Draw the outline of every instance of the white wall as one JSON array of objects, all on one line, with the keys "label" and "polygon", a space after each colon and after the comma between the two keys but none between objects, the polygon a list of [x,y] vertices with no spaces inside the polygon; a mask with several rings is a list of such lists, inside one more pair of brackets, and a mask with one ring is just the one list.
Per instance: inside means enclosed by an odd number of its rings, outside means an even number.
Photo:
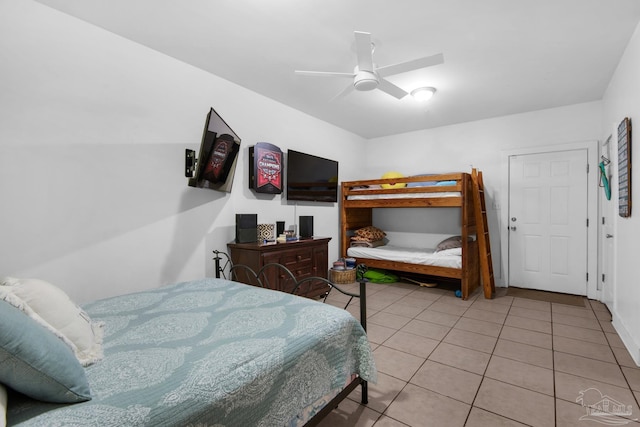
[{"label": "white wall", "polygon": [[[484,172],[491,230],[501,229],[498,219],[503,206],[501,160],[504,151],[603,138],[624,116],[639,120],[640,37],[637,30],[602,102],[595,102],[468,123],[365,141],[358,137],[286,107],[195,68],[29,0],[5,0],[0,3],[0,190],[3,204],[0,210],[0,275],[35,276],[57,283],[80,302],[101,297],[213,274],[212,249],[224,250],[234,233],[234,213],[259,213],[259,222],[285,221],[291,225],[299,215],[314,215],[316,234],[331,236],[330,259],[338,256],[338,204],[289,204],[279,196],[257,195],[247,188],[247,147],[261,141],[339,160],[341,180],[375,178],[392,169],[408,174],[469,170],[473,165]],[[231,194],[188,188],[183,173],[184,148],[198,149],[206,112],[213,106],[243,139],[234,189]],[[637,208],[631,218],[616,220],[616,286],[613,308],[614,324],[639,363],[640,315],[636,308],[640,295],[634,263],[638,248],[639,222]],[[493,232],[492,249],[498,255],[500,240]],[[636,184],[632,198],[640,201]],[[633,172],[633,181],[638,182],[638,171]]]},{"label": "white wall", "polygon": [[[601,125],[602,108],[600,102],[587,103],[514,115],[385,137],[370,140],[367,144],[366,178],[378,178],[386,171],[397,170],[405,175],[470,171],[474,167],[483,172],[494,272],[498,285],[504,285],[504,268],[501,255],[501,235],[506,226],[502,226],[500,221],[502,210],[506,209],[507,195],[502,193],[504,186],[504,153],[521,149],[599,140],[602,134]],[[458,210],[422,210],[421,215],[429,215],[430,231],[441,229],[451,233],[451,215],[459,215]],[[402,221],[403,227],[417,229],[419,224],[425,224],[424,220],[416,216],[413,222],[405,214]],[[386,225],[398,223],[392,214],[383,219],[384,213],[379,213],[378,220],[384,220]]]},{"label": "white wall", "polygon": [[[630,351],[636,363],[640,366],[640,312],[638,308],[640,301],[640,288],[637,264],[640,251],[640,184],[640,168],[634,167],[631,174],[632,190],[632,205],[631,218],[622,218],[616,214],[612,215],[614,222],[615,279],[613,293],[613,304],[609,307],[612,312],[614,326]],[[619,123],[626,117],[631,118],[632,126],[640,124],[640,24],[629,43],[603,98],[603,135],[613,132]],[[638,143],[640,139],[632,134],[632,165],[640,165],[638,153]],[[617,213],[617,175],[614,168],[612,183],[612,207]],[[612,153],[614,167],[616,165],[617,139],[614,133]]]},{"label": "white wall", "polygon": [[[248,147],[263,140],[277,145],[284,151],[294,149],[340,161],[340,179],[355,179],[356,158],[364,143],[363,139],[277,103],[210,74],[32,1],[6,0],[0,3],[0,160],[1,230],[0,276],[39,277],[59,285],[79,302],[213,274],[212,249],[224,250],[234,235],[235,213],[258,213],[259,222],[295,221],[298,215],[314,215],[315,234],[331,236],[330,258],[338,257],[338,204],[288,204],[283,197],[258,195],[249,190],[247,179]],[[198,150],[205,118],[210,106],[216,109],[243,140],[232,194],[188,187],[183,173],[185,148]]]}]

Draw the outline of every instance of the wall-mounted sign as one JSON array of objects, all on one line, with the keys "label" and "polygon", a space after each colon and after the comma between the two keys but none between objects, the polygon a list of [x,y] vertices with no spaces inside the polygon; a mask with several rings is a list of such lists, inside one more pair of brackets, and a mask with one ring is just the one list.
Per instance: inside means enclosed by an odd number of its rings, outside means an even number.
[{"label": "wall-mounted sign", "polygon": [[222,134],[217,137],[214,142],[204,170],[202,174],[203,178],[214,183],[226,181],[230,171],[232,163],[238,151],[239,145],[236,144],[232,136],[227,134]]},{"label": "wall-mounted sign", "polygon": [[619,212],[619,216],[624,217],[631,217],[631,126],[630,118],[625,118],[618,126],[618,184],[619,194],[618,198]]},{"label": "wall-mounted sign", "polygon": [[283,189],[282,180],[284,169],[283,154],[279,147],[269,143],[264,142],[260,142],[249,148],[249,187],[255,191],[260,193],[281,194]]}]

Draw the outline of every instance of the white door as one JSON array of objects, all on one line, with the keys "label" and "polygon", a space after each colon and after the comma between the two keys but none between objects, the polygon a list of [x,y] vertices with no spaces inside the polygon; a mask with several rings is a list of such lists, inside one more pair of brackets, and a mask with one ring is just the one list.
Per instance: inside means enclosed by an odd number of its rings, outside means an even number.
[{"label": "white door", "polygon": [[574,150],[513,156],[509,156],[509,286],[583,295],[587,294],[587,149]]},{"label": "white door", "polygon": [[614,297],[613,292],[614,276],[613,255],[614,251],[613,238],[613,227],[605,222],[603,229],[603,243],[601,247],[602,249],[602,270],[600,279],[601,281],[601,301],[610,307],[612,307]]},{"label": "white door", "polygon": [[[599,185],[603,188],[599,188],[600,228],[599,244],[600,259],[599,257],[600,265],[599,289],[601,292],[601,301],[611,307],[614,299],[613,290],[615,268],[614,267],[614,219],[617,214],[617,201],[612,193],[612,177],[617,174],[614,168],[616,164],[615,160],[611,157],[611,153],[615,151],[612,147],[613,141],[610,134],[601,148],[600,157],[603,166],[604,172],[609,181],[610,197],[608,200],[602,181],[602,171],[599,166]],[[617,124],[615,124],[614,129],[617,133]]]}]

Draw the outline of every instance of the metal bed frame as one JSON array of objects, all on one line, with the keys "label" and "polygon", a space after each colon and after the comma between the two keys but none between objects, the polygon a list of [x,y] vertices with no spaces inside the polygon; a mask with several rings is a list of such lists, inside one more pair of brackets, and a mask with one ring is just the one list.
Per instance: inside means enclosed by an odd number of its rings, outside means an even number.
[{"label": "metal bed frame", "polygon": [[[344,309],[348,307],[354,298],[360,298],[360,322],[366,333],[367,326],[366,305],[366,283],[368,279],[364,278],[363,274],[367,267],[362,264],[357,267],[357,280],[359,284],[359,295],[342,289],[328,279],[314,276],[305,278],[298,281],[290,270],[281,264],[275,263],[266,264],[256,273],[252,268],[242,264],[233,265],[229,255],[224,252],[214,250],[215,272],[215,277],[237,281],[239,272],[243,272],[243,277],[248,279],[250,285],[271,289],[266,271],[276,268],[282,274],[286,275],[295,285],[291,293],[305,297],[312,288],[316,289],[319,283],[326,286],[326,291],[317,299],[325,303],[331,291],[335,290],[349,297]],[[359,385],[361,386],[361,404],[368,404],[368,383],[358,376],[351,382],[313,417],[306,423],[304,427],[312,427],[317,425],[343,400]]]}]

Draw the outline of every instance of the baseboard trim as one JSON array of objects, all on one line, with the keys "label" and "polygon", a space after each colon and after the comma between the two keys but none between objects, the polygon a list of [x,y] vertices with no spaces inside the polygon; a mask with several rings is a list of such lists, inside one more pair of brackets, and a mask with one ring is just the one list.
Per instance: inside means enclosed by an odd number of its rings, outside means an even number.
[{"label": "baseboard trim", "polygon": [[632,358],[638,367],[640,367],[640,345],[636,343],[632,334],[628,331],[630,330],[616,313],[612,311],[612,324],[619,336],[629,352]]}]

